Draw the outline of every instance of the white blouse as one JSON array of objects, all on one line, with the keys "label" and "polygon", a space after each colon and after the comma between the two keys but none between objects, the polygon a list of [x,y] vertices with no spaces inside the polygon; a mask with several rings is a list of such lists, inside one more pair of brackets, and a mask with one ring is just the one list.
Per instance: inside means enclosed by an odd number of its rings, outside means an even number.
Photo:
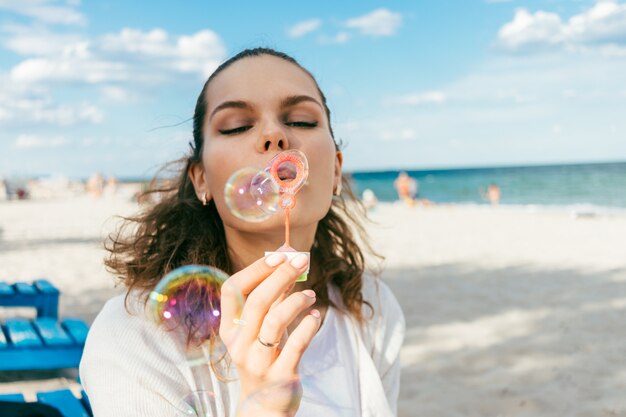
[{"label": "white blouse", "polygon": [[[400,371],[399,353],[404,339],[405,329],[404,316],[396,299],[386,285],[379,280],[364,276],[362,295],[374,308],[374,315],[370,319],[370,309],[364,305],[364,315],[369,319],[362,325],[349,315],[332,307],[328,308],[324,322],[302,358],[299,369],[303,387],[303,395],[297,417],[369,416],[374,417],[396,416]],[[96,417],[174,417],[181,414],[181,401],[192,392],[198,389],[183,350],[168,333],[156,325],[138,297],[132,293],[128,299],[128,312],[124,304],[124,295],[115,297],[107,302],[90,329],[80,367],[80,377]],[[211,372],[210,378],[215,389],[215,400],[218,406],[217,417],[235,416],[239,397],[238,381],[222,382]],[[341,306],[339,290],[331,286],[329,293],[331,300]]]}]

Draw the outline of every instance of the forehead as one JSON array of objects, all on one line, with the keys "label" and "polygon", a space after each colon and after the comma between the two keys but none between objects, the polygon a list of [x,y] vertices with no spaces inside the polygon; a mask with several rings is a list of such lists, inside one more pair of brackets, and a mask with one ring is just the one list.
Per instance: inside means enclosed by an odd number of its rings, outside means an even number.
[{"label": "forehead", "polygon": [[234,100],[241,100],[255,102],[275,101],[288,96],[303,94],[308,95],[321,100],[316,84],[312,78],[303,70],[296,65],[281,58],[267,55],[252,57],[246,57],[232,64],[216,76],[209,84],[206,96],[209,112],[223,101]]}]

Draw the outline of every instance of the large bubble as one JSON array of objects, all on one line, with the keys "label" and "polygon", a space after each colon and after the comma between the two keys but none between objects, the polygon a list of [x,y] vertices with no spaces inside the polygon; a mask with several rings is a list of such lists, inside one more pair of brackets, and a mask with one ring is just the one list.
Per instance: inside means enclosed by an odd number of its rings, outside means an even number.
[{"label": "large bubble", "polygon": [[[215,386],[211,377],[212,370],[223,375],[229,370],[225,357],[227,352],[224,344],[219,335],[219,331],[222,315],[221,289],[223,284],[229,277],[226,273],[214,267],[199,265],[187,265],[176,269],[165,275],[150,294],[148,305],[156,322],[167,330],[184,353],[186,362],[192,373],[196,390],[183,400],[177,409],[181,410],[180,415],[199,416],[215,416],[219,405],[215,401],[214,391],[220,387]],[[234,314],[234,319],[239,319],[243,308],[243,295],[232,288],[229,294],[234,294],[234,304],[230,313]]]},{"label": "large bubble", "polygon": [[302,384],[298,378],[291,379],[279,382],[269,383],[262,388],[254,392],[242,402],[240,415],[270,415],[278,417],[294,417],[302,400]]},{"label": "large bubble", "polygon": [[164,277],[150,294],[150,306],[156,320],[164,325],[167,330],[182,332],[189,344],[198,346],[205,341],[218,335],[221,315],[221,304],[220,300],[221,286],[229,276],[219,269],[207,266],[193,265],[188,265],[175,269]]},{"label": "large bubble", "polygon": [[215,411],[217,408],[216,401],[214,393],[207,391],[194,391],[182,398],[176,406],[178,411],[175,417],[213,417],[217,415]]},{"label": "large bubble", "polygon": [[267,219],[277,212],[279,200],[279,189],[278,185],[272,178],[268,172],[250,167],[246,167],[239,170],[232,174],[225,186],[225,201],[231,213],[240,219],[250,222],[261,222]]}]

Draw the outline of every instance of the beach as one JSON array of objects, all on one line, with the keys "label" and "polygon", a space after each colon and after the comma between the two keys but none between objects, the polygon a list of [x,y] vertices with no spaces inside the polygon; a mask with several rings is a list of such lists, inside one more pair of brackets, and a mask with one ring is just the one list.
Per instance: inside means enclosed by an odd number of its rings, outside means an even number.
[{"label": "beach", "polygon": [[[577,213],[567,209],[536,206],[438,205],[431,207],[409,207],[396,203],[383,203],[372,209],[367,227],[373,247],[386,258],[382,278],[395,293],[405,313],[407,332],[401,355],[402,371],[398,416],[555,416],[626,416],[626,214],[614,213]],[[91,322],[107,299],[122,291],[104,267],[103,239],[118,225],[114,215],[131,215],[139,207],[128,198],[79,196],[57,199],[0,202],[0,281],[26,281],[46,277],[62,291],[60,315],[82,318]],[[72,373],[0,373],[0,392],[23,391],[30,399],[34,390],[62,385],[77,389]],[[0,310],[0,318],[11,313]]]}]

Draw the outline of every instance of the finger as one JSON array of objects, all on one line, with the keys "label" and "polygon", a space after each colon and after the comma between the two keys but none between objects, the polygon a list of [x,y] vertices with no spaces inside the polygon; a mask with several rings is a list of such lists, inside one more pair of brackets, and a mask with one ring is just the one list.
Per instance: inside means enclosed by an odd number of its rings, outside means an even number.
[{"label": "finger", "polygon": [[274,302],[280,298],[283,294],[303,272],[307,268],[308,262],[308,256],[303,254],[298,256],[288,263],[284,263],[266,279],[257,286],[248,296],[242,314],[247,323],[246,329],[253,340],[257,335],[265,316]]},{"label": "finger", "polygon": [[302,356],[320,327],[321,323],[321,316],[319,311],[314,309],[306,316],[289,336],[285,345],[281,352],[272,366],[271,373],[277,377],[281,377],[285,375],[294,375],[298,373],[298,366]]},{"label": "finger", "polygon": [[231,276],[232,283],[246,296],[254,290],[257,286],[277,269],[288,258],[282,253],[278,252],[259,259],[245,268]]},{"label": "finger", "polygon": [[286,259],[285,255],[281,254],[273,254],[269,256],[261,258],[242,270],[232,276],[224,282],[221,288],[221,311],[220,334],[224,335],[233,329],[235,319],[240,319],[242,315],[243,298],[255,288],[282,264]]},{"label": "finger", "polygon": [[[313,305],[316,301],[315,292],[309,289],[292,294],[286,299],[268,312],[263,321],[259,334],[262,339],[270,343],[278,343],[286,333],[287,326],[291,323],[305,310]],[[253,348],[258,352],[267,352],[268,347],[256,342]]]},{"label": "finger", "polygon": [[291,294],[291,292],[295,286],[296,282],[294,281],[289,285],[270,307],[270,311],[274,308],[284,300]]}]

